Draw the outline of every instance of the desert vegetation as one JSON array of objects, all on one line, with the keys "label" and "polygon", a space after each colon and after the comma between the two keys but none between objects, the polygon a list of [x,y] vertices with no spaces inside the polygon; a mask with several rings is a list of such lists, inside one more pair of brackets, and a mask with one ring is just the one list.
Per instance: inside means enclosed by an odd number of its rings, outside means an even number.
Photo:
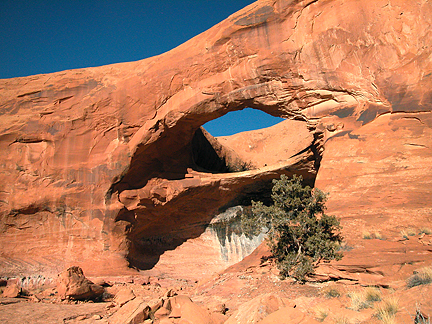
[{"label": "desert vegetation", "polygon": [[271,196],[274,203],[267,207],[263,202],[252,201],[251,213],[242,215],[242,223],[246,231],[255,234],[265,229],[268,235],[267,242],[278,267],[282,278],[292,277],[300,281],[305,281],[307,275],[311,275],[318,263],[324,260],[342,259],[342,254],[339,250],[342,239],[339,220],[335,217],[326,215],[325,210],[326,195],[318,189],[312,189],[311,187],[302,185],[302,176],[295,176],[291,179],[282,174],[279,180],[273,180],[273,186]]},{"label": "desert vegetation", "polygon": [[421,285],[429,284],[432,283],[432,267],[424,267],[414,272],[413,275],[408,278],[407,282],[407,286],[410,288]]},{"label": "desert vegetation", "polygon": [[381,320],[382,323],[386,324],[390,324],[395,323],[395,316],[399,308],[399,301],[396,297],[392,296],[391,296],[384,300],[375,307],[376,313],[377,318]]},{"label": "desert vegetation", "polygon": [[353,291],[348,293],[349,298],[350,296],[351,302],[351,306],[350,308],[356,311],[363,309],[372,307],[374,302],[381,301],[381,293],[379,289],[375,287],[368,287],[368,288],[358,291]]},{"label": "desert vegetation", "polygon": [[321,293],[323,293],[321,294],[327,298],[333,298],[340,297],[341,295],[340,291],[337,288],[333,287],[327,287],[323,289]]},{"label": "desert vegetation", "polygon": [[329,309],[323,306],[319,306],[315,308],[315,317],[317,321],[322,322],[328,317],[329,313]]},{"label": "desert vegetation", "polygon": [[371,232],[367,230],[364,230],[362,233],[362,238],[365,239],[376,239],[383,240],[384,238],[381,234],[381,233],[377,231]]}]

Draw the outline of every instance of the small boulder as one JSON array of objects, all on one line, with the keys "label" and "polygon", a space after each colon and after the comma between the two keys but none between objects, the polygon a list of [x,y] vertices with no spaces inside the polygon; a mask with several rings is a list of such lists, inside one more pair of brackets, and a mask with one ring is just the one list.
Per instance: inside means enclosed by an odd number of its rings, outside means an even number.
[{"label": "small boulder", "polygon": [[113,302],[121,307],[129,301],[135,298],[136,297],[132,289],[128,288],[125,287],[125,288],[119,290],[115,296],[113,301],[115,301]]},{"label": "small boulder", "polygon": [[76,266],[72,266],[58,275],[57,286],[57,290],[62,300],[67,298],[77,300],[88,300],[95,299],[101,296],[104,292],[104,288],[100,286],[95,284],[84,276],[83,272],[81,268]]},{"label": "small boulder", "polygon": [[225,321],[225,317],[220,318],[217,316],[213,316],[213,314],[210,314],[208,310],[201,307],[194,303],[189,297],[181,295],[176,295],[170,299],[171,308],[172,310],[168,318],[175,319],[179,319],[179,323],[202,324],[220,324]]},{"label": "small boulder", "polygon": [[225,303],[218,302],[214,302],[207,305],[207,306],[210,312],[213,313],[219,313],[225,315],[228,309],[227,308]]},{"label": "small boulder", "polygon": [[4,290],[2,296],[5,297],[12,298],[16,298],[20,296],[21,292],[21,290],[16,283],[9,283]]},{"label": "small boulder", "polygon": [[173,297],[177,295],[177,292],[173,289],[171,288],[169,289],[165,292],[164,297],[168,298]]},{"label": "small boulder", "polygon": [[139,277],[134,279],[134,283],[140,285],[149,285],[150,283],[150,277],[148,276],[141,276],[143,277]]},{"label": "small boulder", "polygon": [[151,308],[151,311],[153,314],[159,309],[163,306],[164,301],[161,299],[153,299],[148,303],[150,308]]},{"label": "small boulder", "polygon": [[256,323],[264,319],[265,317],[281,308],[286,306],[284,301],[276,295],[271,293],[258,296],[243,304],[239,306],[238,310],[234,312],[226,322],[226,324],[241,324]]},{"label": "small boulder", "polygon": [[149,318],[150,308],[146,302],[141,298],[135,298],[130,301],[123,306],[107,320],[111,324],[135,324],[142,323]]},{"label": "small boulder", "polygon": [[97,285],[104,287],[110,287],[113,285],[107,282],[102,278],[97,278],[92,281]]}]

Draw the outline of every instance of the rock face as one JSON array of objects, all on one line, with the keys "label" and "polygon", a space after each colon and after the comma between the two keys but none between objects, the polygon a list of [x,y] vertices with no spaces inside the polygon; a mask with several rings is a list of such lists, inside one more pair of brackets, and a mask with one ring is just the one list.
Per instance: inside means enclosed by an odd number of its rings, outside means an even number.
[{"label": "rock face", "polygon": [[[164,272],[176,273],[183,263],[190,275],[197,276],[222,269],[231,263],[222,258],[221,245],[209,228],[214,217],[232,207],[247,205],[252,197],[262,197],[271,180],[281,174],[301,173],[310,185],[317,179],[319,187],[330,193],[329,212],[342,215],[350,204],[373,205],[374,211],[348,213],[365,227],[373,226],[376,214],[381,199],[386,202],[385,221],[389,230],[394,230],[399,214],[391,214],[393,210],[409,203],[417,223],[423,223],[428,212],[424,205],[430,173],[421,162],[430,159],[430,113],[432,106],[431,22],[432,7],[428,1],[315,1],[260,0],[229,17],[214,27],[167,53],[140,61],[0,81],[0,219],[0,275],[53,273],[72,264],[80,264],[88,274],[125,272],[128,265],[156,271],[159,265],[171,265]],[[206,122],[247,106],[288,119],[281,124],[268,129],[216,140],[199,127]],[[406,175],[418,180],[400,188]]]}]

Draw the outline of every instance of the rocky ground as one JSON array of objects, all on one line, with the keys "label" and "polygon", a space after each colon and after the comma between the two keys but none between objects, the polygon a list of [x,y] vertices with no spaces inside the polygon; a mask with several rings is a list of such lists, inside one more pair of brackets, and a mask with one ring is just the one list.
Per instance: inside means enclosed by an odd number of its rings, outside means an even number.
[{"label": "rocky ground", "polygon": [[[431,265],[421,260],[397,267],[393,260],[400,259],[401,247],[405,247],[405,253],[428,254],[432,251],[430,240],[432,235],[412,235],[405,238],[397,237],[384,239],[366,238],[352,246],[345,245],[345,258],[341,261],[319,267],[315,276],[307,284],[300,284],[291,279],[281,280],[275,267],[270,260],[263,261],[262,257],[269,254],[263,245],[248,257],[223,272],[198,281],[175,279],[164,277],[150,277],[143,272],[129,276],[82,279],[78,292],[83,293],[82,282],[103,288],[103,295],[86,295],[85,300],[75,300],[71,288],[77,290],[71,280],[63,285],[57,279],[57,285],[51,284],[24,288],[11,278],[2,289],[3,296],[0,300],[0,323],[7,323],[228,323],[399,323],[427,323],[428,316],[432,314],[432,286],[430,282],[411,287],[413,273],[428,265],[430,280],[432,276]],[[382,263],[368,268],[359,256],[375,253],[372,248],[381,252]],[[423,316],[424,321],[415,321],[417,317]],[[65,270],[58,278],[64,277]]]}]

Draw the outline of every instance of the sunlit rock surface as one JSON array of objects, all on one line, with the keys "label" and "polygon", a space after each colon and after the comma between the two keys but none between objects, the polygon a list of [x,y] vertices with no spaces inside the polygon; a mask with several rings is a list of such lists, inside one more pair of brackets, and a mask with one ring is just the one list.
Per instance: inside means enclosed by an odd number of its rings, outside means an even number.
[{"label": "sunlit rock surface", "polygon": [[[382,199],[388,211],[416,200],[409,208],[417,223],[426,222],[429,194],[413,199],[415,193],[426,191],[429,177],[421,162],[430,159],[429,116],[432,104],[431,23],[431,4],[426,1],[271,1],[261,0],[241,10],[207,31],[165,54],[139,61],[0,81],[0,248],[0,275],[54,274],[70,265],[80,265],[86,273],[125,273],[129,267],[156,272],[158,265],[169,264],[164,270],[167,274],[187,273],[198,276],[222,270],[226,265],[225,257],[244,255],[227,249],[245,244],[234,235],[215,241],[212,219],[230,207],[245,205],[255,198],[267,199],[271,180],[282,174],[301,173],[308,184],[314,184],[318,172],[318,185],[330,193],[329,212],[341,215],[344,211],[366,209],[364,213],[351,213],[354,223],[346,223],[347,234],[352,233],[356,221],[366,228],[375,225],[367,216],[369,203],[377,207]],[[228,112],[251,107],[288,120],[265,130],[216,139],[200,129],[201,125]],[[393,219],[386,223],[386,230],[394,231],[409,218]],[[203,252],[208,261],[202,263],[196,256],[205,240],[213,240]],[[395,191],[394,195],[383,195],[379,187]],[[370,170],[379,172],[377,177],[367,177]],[[181,264],[198,264],[194,269]],[[399,186],[401,179],[408,185]]]}]

